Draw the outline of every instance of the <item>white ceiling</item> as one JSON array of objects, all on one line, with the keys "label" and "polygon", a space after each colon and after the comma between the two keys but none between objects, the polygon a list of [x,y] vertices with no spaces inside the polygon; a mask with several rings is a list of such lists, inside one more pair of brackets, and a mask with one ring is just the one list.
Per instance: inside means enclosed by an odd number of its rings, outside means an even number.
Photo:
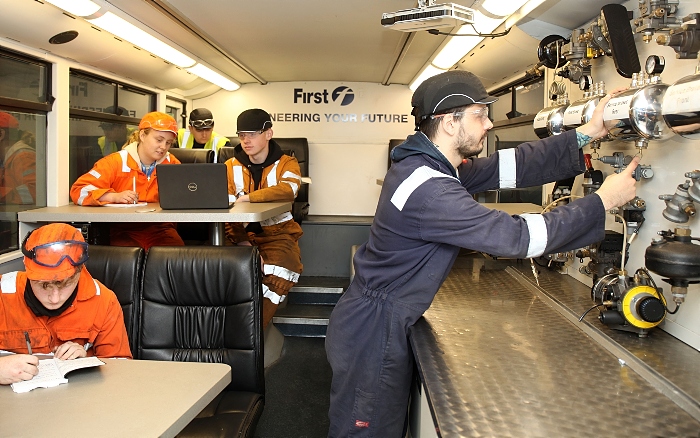
[{"label": "white ceiling", "polygon": [[[445,37],[431,35],[424,31],[411,34],[384,28],[380,23],[381,13],[416,7],[416,0],[250,0],[94,0],[108,3],[142,22],[212,67],[241,83],[262,83],[286,81],[355,81],[390,84],[408,84],[417,75],[443,42]],[[203,81],[108,34],[95,29],[82,19],[71,17],[52,5],[36,0],[0,0],[0,36],[159,88],[181,90],[201,89]],[[501,81],[506,73],[522,71],[536,62],[537,39],[515,30],[507,38],[491,39],[461,62],[461,67],[474,71],[489,85]],[[549,0],[527,17],[571,29],[586,23],[607,3],[623,1],[597,0]],[[80,34],[74,41],[61,45],[48,44],[49,37],[67,30],[76,30]],[[459,5],[478,7],[478,0],[458,0]]]}]

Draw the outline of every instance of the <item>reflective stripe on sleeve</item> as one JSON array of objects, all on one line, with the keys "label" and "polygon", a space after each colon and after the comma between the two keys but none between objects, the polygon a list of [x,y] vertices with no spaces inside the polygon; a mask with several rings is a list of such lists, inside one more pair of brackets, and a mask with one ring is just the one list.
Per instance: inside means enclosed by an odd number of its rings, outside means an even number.
[{"label": "reflective stripe on sleeve", "polygon": [[82,206],[85,199],[90,193],[92,191],[97,189],[98,188],[93,185],[88,185],[83,187],[80,191],[80,195],[78,199],[78,204]]},{"label": "reflective stripe on sleeve", "polygon": [[295,179],[301,181],[301,176],[289,171],[286,171],[282,176],[282,178],[288,178]]},{"label": "reflective stripe on sleeve", "polygon": [[287,181],[282,181],[282,183],[288,184],[292,189],[295,197],[296,197],[299,187],[299,185],[298,184]]},{"label": "reflective stripe on sleeve", "polygon": [[16,293],[16,281],[17,271],[13,271],[2,275],[2,277],[0,280],[0,289],[3,294],[8,293]]},{"label": "reflective stripe on sleeve", "polygon": [[19,196],[23,204],[33,204],[34,200],[32,196],[28,186],[26,185],[20,185],[15,188],[15,190]]},{"label": "reflective stripe on sleeve", "polygon": [[88,173],[94,177],[98,179],[102,176],[101,175],[97,170],[93,169],[91,169]]},{"label": "reflective stripe on sleeve", "polygon": [[120,154],[122,161],[122,172],[129,173],[131,170],[128,165],[127,160],[128,162],[128,151],[125,149],[123,149],[118,152]]},{"label": "reflective stripe on sleeve", "polygon": [[98,280],[93,279],[94,284],[96,289],[96,295],[100,296],[99,295],[101,294],[101,290],[98,282],[96,281]]},{"label": "reflective stripe on sleeve", "polygon": [[270,290],[267,286],[263,284],[262,287],[263,293],[263,297],[269,299],[272,303],[277,304],[284,300],[284,296],[281,296],[274,292]]},{"label": "reflective stripe on sleeve", "polygon": [[265,220],[261,221],[260,222],[261,226],[269,226],[279,224],[290,220],[294,218],[290,212],[286,212],[281,214]]},{"label": "reflective stripe on sleeve", "polygon": [[515,149],[511,148],[498,151],[499,157],[499,188],[515,188],[517,181],[517,173],[515,157]]},{"label": "reflective stripe on sleeve", "polygon": [[242,166],[233,166],[232,170],[233,172],[233,179],[235,194],[235,196],[244,191],[244,186],[243,171]]},{"label": "reflective stripe on sleeve", "polygon": [[294,283],[298,282],[299,274],[293,271],[287,269],[283,267],[275,265],[271,265],[265,264],[263,269],[264,275],[272,275]]},{"label": "reflective stripe on sleeve", "polygon": [[526,222],[529,233],[529,243],[526,258],[538,257],[542,255],[546,248],[548,240],[547,227],[544,218],[541,214],[524,214],[520,215]]},{"label": "reflective stripe on sleeve", "polygon": [[418,187],[431,178],[438,178],[440,177],[455,178],[450,175],[445,174],[425,166],[415,169],[409,177],[401,183],[391,198],[391,203],[400,211],[402,211],[409,197]]},{"label": "reflective stripe on sleeve", "polygon": [[272,187],[277,185],[277,175],[276,173],[279,162],[279,160],[277,160],[270,171],[267,176],[267,187]]}]

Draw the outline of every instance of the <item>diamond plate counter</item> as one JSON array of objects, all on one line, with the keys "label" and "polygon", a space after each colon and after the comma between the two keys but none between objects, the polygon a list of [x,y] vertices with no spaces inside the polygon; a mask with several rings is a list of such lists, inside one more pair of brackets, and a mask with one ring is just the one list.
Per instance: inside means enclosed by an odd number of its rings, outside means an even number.
[{"label": "diamond plate counter", "polygon": [[[473,277],[473,263],[480,255],[460,256],[450,275],[436,296],[432,306],[411,330],[411,339],[424,393],[428,401],[438,435],[444,437],[579,437],[584,436],[699,437],[700,423],[576,326],[500,265]],[[556,274],[546,278],[551,285],[559,275],[567,288],[570,277]],[[520,269],[529,271],[529,264],[523,264]],[[689,380],[698,374],[688,374]]]}]

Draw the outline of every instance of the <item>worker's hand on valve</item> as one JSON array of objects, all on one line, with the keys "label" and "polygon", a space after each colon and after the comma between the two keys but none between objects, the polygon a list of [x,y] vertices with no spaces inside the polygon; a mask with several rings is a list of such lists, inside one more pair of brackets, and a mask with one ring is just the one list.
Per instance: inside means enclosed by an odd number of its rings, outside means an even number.
[{"label": "worker's hand on valve", "polygon": [[633,199],[636,195],[636,190],[635,185],[636,181],[633,176],[633,173],[639,163],[639,157],[634,157],[630,164],[620,173],[608,176],[596,193],[602,200],[604,208],[608,210],[621,206]]}]

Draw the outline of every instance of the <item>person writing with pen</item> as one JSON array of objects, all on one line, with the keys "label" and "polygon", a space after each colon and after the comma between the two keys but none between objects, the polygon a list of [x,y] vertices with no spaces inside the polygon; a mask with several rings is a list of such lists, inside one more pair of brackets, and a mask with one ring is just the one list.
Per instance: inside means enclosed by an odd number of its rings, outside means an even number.
[{"label": "person writing with pen", "polygon": [[92,277],[84,266],[88,258],[88,246],[78,229],[66,224],[54,223],[39,228],[27,234],[21,248],[24,255],[25,271],[8,272],[0,276],[0,350],[13,353],[0,357],[0,384],[6,385],[31,378],[38,373],[38,358],[32,354],[53,354],[56,358],[65,360],[88,356],[132,358],[121,308],[114,292]]},{"label": "person writing with pen", "polygon": [[[162,112],[151,112],[142,117],[138,127],[124,148],[97,161],[91,170],[78,178],[73,184],[70,193],[73,204],[84,206],[103,206],[113,204],[130,204],[135,205],[139,202],[159,202],[158,182],[156,166],[163,164],[180,164],[179,160],[168,152],[177,137],[177,124],[174,118]],[[139,246],[147,249],[153,246],[180,246],[185,245],[173,223],[149,222],[151,223],[132,223],[110,224],[110,244],[116,246]]]}]

